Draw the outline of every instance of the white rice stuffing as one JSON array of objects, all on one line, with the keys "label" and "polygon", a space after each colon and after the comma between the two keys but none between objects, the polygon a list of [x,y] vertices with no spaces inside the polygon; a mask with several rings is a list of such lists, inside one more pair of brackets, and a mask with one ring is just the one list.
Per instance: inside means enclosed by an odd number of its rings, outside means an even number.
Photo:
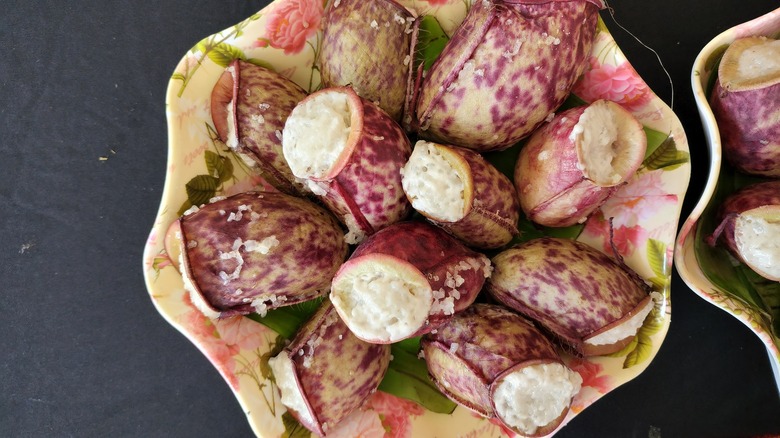
[{"label": "white rice stuffing", "polygon": [[294,411],[303,418],[305,423],[310,424],[314,424],[314,418],[308,407],[298,383],[294,362],[288,356],[284,351],[277,356],[272,358],[268,362],[273,373],[276,384],[281,394],[281,401],[284,406]]},{"label": "white rice stuffing", "polygon": [[295,107],[287,119],[281,137],[284,156],[295,176],[301,178],[324,178],[331,170],[347,144],[351,128],[351,111],[348,94],[341,92],[333,91],[320,93],[312,96]]},{"label": "white rice stuffing", "polygon": [[331,300],[351,330],[360,337],[366,339],[374,339],[393,342],[411,335],[424,325],[431,309],[432,293],[427,283],[412,283],[396,270],[392,269],[356,273],[334,283],[331,292]]},{"label": "white rice stuffing", "polygon": [[464,197],[465,185],[461,178],[458,174],[442,155],[433,143],[418,141],[410,158],[401,171],[403,188],[415,209],[437,220],[442,221],[454,222],[463,218],[465,207],[465,201]]},{"label": "white rice stuffing", "polygon": [[579,374],[558,363],[547,363],[527,366],[504,377],[497,386],[493,396],[497,414],[509,425],[516,428],[525,434],[534,434],[538,428],[547,425],[558,417],[570,404],[572,399],[580,390],[583,381]]}]

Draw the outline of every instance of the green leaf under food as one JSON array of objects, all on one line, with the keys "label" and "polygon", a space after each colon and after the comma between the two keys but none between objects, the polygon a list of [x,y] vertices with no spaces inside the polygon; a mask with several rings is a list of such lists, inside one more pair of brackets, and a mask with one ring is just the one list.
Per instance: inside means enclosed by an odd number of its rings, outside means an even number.
[{"label": "green leaf under food", "polygon": [[754,293],[755,307],[759,309],[766,319],[765,324],[775,339],[775,342],[780,342],[780,283],[769,280],[759,275],[749,267],[741,263],[736,263],[734,267],[738,274],[737,279],[744,284],[750,290]]},{"label": "green leaf under food", "polygon": [[764,179],[739,173],[726,164],[724,164],[713,196],[698,222],[694,237],[694,249],[699,266],[706,277],[723,293],[741,302],[753,311],[758,320],[775,338],[777,343],[780,336],[780,283],[768,281],[737,260],[722,245],[710,246],[707,241],[717,227],[717,210],[728,196],[741,188],[764,180]]},{"label": "green leaf under food", "polygon": [[557,113],[560,113],[566,110],[589,104],[578,96],[573,93],[570,93],[567,98],[561,106],[557,109]]},{"label": "green leaf under food", "polygon": [[433,16],[429,15],[424,15],[421,20],[416,48],[416,54],[415,67],[423,63],[423,70],[428,70],[432,65],[441,53],[449,40],[449,37],[446,35],[437,19]]},{"label": "green leaf under food", "polygon": [[419,352],[421,348],[421,337],[415,337],[402,340],[394,344],[394,347],[405,351],[416,356]]},{"label": "green leaf under food", "polygon": [[525,141],[522,141],[502,151],[496,151],[483,154],[484,159],[492,164],[495,168],[505,175],[513,182],[515,164],[517,160],[521,149]]},{"label": "green leaf under food", "polygon": [[312,300],[274,309],[268,310],[265,316],[261,316],[256,313],[252,313],[247,316],[251,319],[264,325],[286,339],[292,339],[295,335],[301,325],[307,321],[316,311],[323,302],[324,297],[320,297]]},{"label": "green leaf under food", "polygon": [[521,234],[515,243],[525,242],[533,239],[547,236],[560,238],[575,239],[580,235],[584,227],[584,224],[579,224],[566,227],[547,227],[536,224],[524,217],[521,217],[518,226]]},{"label": "green leaf under food", "polygon": [[257,58],[250,58],[246,60],[246,61],[257,66],[259,66],[267,69],[272,71],[276,71],[272,64],[264,60]]},{"label": "green leaf under food", "polygon": [[[417,357],[420,347],[420,337],[398,342],[391,347],[393,359],[385,376],[379,387],[382,391],[398,397],[410,400],[433,412],[442,413],[450,413],[455,409],[455,404],[440,392],[429,378],[425,361]],[[323,302],[324,297],[293,305],[269,310],[264,318],[255,312],[246,316],[268,327],[282,337],[288,339],[293,339],[300,326],[312,316]]]},{"label": "green leaf under food", "polygon": [[567,227],[547,227],[536,224],[529,220],[521,212],[517,226],[520,233],[502,248],[484,250],[483,252],[487,257],[492,259],[504,249],[512,247],[529,241],[533,239],[544,237],[553,237],[569,239],[576,239],[581,233],[584,228],[585,224],[578,224]]},{"label": "green leaf under food", "polygon": [[763,299],[766,306],[770,309],[775,309],[775,313],[780,307],[780,282],[774,281],[764,278],[748,267],[742,264],[737,267],[742,270],[744,276],[756,289]]},{"label": "green leaf under food", "polygon": [[750,306],[758,308],[761,306],[761,301],[758,295],[749,284],[744,282],[743,274],[734,266],[736,262],[731,255],[721,248],[711,248],[703,239],[699,237],[697,231],[697,239],[695,243],[695,249],[697,254],[697,258],[705,274],[711,282],[723,290]]},{"label": "green leaf under food", "polygon": [[585,226],[584,224],[579,224],[566,227],[545,227],[545,231],[544,231],[547,236],[568,239],[576,239],[581,233]]},{"label": "green leaf under food", "polygon": [[392,349],[393,358],[386,374],[379,386],[379,390],[415,402],[433,412],[450,414],[457,405],[441,393],[430,379],[425,361],[417,357],[417,353],[406,351],[410,344],[405,345],[393,344]]}]

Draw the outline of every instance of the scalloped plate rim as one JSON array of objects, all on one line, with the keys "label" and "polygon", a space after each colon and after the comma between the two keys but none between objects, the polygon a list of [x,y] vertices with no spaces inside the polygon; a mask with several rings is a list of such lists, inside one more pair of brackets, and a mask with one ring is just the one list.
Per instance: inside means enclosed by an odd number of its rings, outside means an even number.
[{"label": "scalloped plate rim", "polygon": [[708,102],[705,89],[706,87],[705,66],[709,59],[717,49],[733,41],[741,30],[773,23],[775,32],[780,31],[780,8],[734,26],[722,32],[709,41],[701,50],[695,59],[691,72],[691,85],[705,135],[710,156],[710,166],[707,182],[700,198],[682,227],[675,245],[675,266],[681,278],[700,297],[736,318],[757,335],[765,346],[778,390],[780,393],[780,347],[773,342],[770,335],[757,327],[738,309],[728,304],[730,300],[717,301],[714,296],[722,294],[720,288],[710,282],[704,275],[696,259],[693,242],[697,229],[698,221],[714,195],[722,164],[722,143],[716,120]]},{"label": "scalloped plate rim", "polygon": [[[170,204],[172,194],[181,189],[173,184],[170,167],[176,164],[182,152],[176,149],[181,131],[174,128],[174,114],[169,103],[176,95],[177,87],[182,85],[171,78],[166,93],[166,113],[169,136],[167,162],[168,173],[166,177],[158,213],[144,250],[143,258],[145,283],[156,310],[164,319],[181,333],[200,350],[215,367],[228,383],[230,378],[227,372],[215,362],[204,345],[179,321],[174,313],[156,298],[161,288],[148,264],[158,254],[161,245],[157,239],[161,239],[169,224],[161,222],[165,216],[171,216],[169,209],[176,207]],[[663,306],[664,312],[662,319],[663,323],[658,332],[653,336],[654,342],[650,355],[644,362],[634,365],[631,369],[632,375],[620,375],[620,381],[610,382],[605,392],[597,394],[583,404],[582,409],[576,412],[572,410],[556,431],[563,427],[574,417],[603,396],[638,376],[650,365],[657,354],[668,331],[671,319],[671,299],[667,298]],[[671,126],[678,129],[682,137],[678,139],[685,147],[685,151],[689,150],[683,127],[675,113],[650,89],[656,112],[663,113],[662,120],[668,119]],[[244,395],[237,388],[230,386],[246,415],[252,429],[258,436],[266,436],[266,427],[249,412],[248,403]],[[678,201],[674,208],[676,214],[674,222],[675,228],[679,222],[683,199],[687,191],[690,174],[690,161],[683,165],[686,170],[683,182],[674,186],[679,196]],[[606,32],[615,47],[616,58],[630,65],[627,59],[611,36],[607,28]],[[269,10],[282,0],[275,0],[257,13],[261,14]],[[186,59],[186,54],[176,66],[175,72]],[[232,28],[228,28],[210,36],[221,34]],[[670,237],[671,242],[674,246],[675,237]],[[668,285],[667,292],[672,288]]]}]

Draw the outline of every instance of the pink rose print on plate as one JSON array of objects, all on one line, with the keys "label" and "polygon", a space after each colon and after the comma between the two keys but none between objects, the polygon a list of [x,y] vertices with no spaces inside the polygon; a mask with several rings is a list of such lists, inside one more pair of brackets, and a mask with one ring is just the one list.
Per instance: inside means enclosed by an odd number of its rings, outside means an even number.
[{"label": "pink rose print on plate", "polygon": [[189,294],[183,294],[183,300],[189,311],[179,317],[180,322],[187,327],[189,333],[205,353],[212,363],[214,363],[234,389],[238,388],[239,383],[236,373],[242,370],[236,370],[237,362],[235,357],[240,355],[242,350],[253,351],[264,347],[275,337],[274,333],[261,324],[241,316],[214,320],[209,319],[198,310],[191,301]]},{"label": "pink rose print on plate", "polygon": [[502,421],[497,418],[492,418],[488,421],[498,428],[499,428],[502,434],[508,437],[515,437],[516,435],[514,432],[505,425],[504,425]]},{"label": "pink rose print on plate", "polygon": [[[488,436],[497,436],[495,435],[510,437],[516,437],[517,435],[497,418],[486,418],[475,412],[468,412],[473,417],[487,420],[486,427],[481,428],[480,431],[481,432]],[[476,436],[475,431],[473,431],[468,434],[462,436],[462,438]]]},{"label": "pink rose print on plate", "polygon": [[169,266],[173,266],[172,261],[164,250],[155,256],[150,258],[145,261],[145,265],[147,270],[153,270],[158,276],[160,271],[164,268]]},{"label": "pink rose print on plate", "polygon": [[[165,267],[173,265],[165,250],[162,250],[155,255],[146,259],[144,263],[146,270],[152,270],[159,274],[159,271]],[[158,229],[154,228],[148,237],[146,245],[147,247],[156,246],[158,242]]]},{"label": "pink rose print on plate", "polygon": [[587,235],[604,238],[604,252],[612,253],[610,242],[610,218],[612,229],[612,240],[621,255],[630,255],[636,247],[640,246],[651,236],[647,230],[638,224],[643,223],[648,223],[651,218],[657,215],[663,208],[676,205],[678,198],[676,194],[670,194],[663,186],[663,169],[650,172],[643,172],[639,174],[628,184],[622,187],[602,206],[600,211],[589,218],[582,233]]},{"label": "pink rose print on plate", "polygon": [[633,226],[639,223],[646,223],[653,217],[657,215],[659,210],[663,207],[676,204],[678,198],[676,194],[670,194],[664,186],[663,176],[665,170],[661,169],[649,172],[641,172],[628,184],[623,186],[601,206],[606,217],[616,217],[617,225]]},{"label": "pink rose print on plate", "polygon": [[[642,242],[646,241],[648,235],[647,230],[638,225],[630,226],[616,226],[613,220],[612,227],[612,235],[610,236],[610,223],[604,216],[603,212],[600,211],[589,218],[582,233],[587,235],[596,236],[603,240],[603,244],[602,251],[608,254],[613,254],[612,244],[618,253],[624,256],[630,255]],[[613,242],[610,243],[610,237]]]},{"label": "pink rose print on plate", "polygon": [[632,111],[640,109],[652,99],[652,92],[628,62],[624,62],[617,66],[606,64],[600,64],[596,56],[589,59],[590,69],[585,72],[581,81],[576,84],[573,90],[574,94],[586,101],[591,102],[600,99],[605,99],[613,101]]},{"label": "pink rose print on plate", "polygon": [[377,413],[371,410],[358,409],[342,420],[336,428],[328,433],[328,438],[384,438],[386,432]]},{"label": "pink rose print on plate", "polygon": [[582,387],[591,387],[603,394],[610,390],[611,386],[610,381],[610,376],[602,374],[603,370],[603,366],[600,364],[591,362],[587,360],[579,358],[574,358],[569,365],[571,369],[579,373],[583,380]]},{"label": "pink rose print on plate", "polygon": [[593,400],[582,396],[584,396],[586,388],[591,388],[600,394],[606,394],[612,387],[609,376],[601,373],[603,373],[603,365],[579,358],[574,358],[569,365],[571,369],[579,373],[583,380],[582,389],[579,395],[575,397],[570,408],[572,412],[579,413],[587,407]]},{"label": "pink rose print on plate", "polygon": [[368,401],[367,406],[374,410],[379,415],[384,429],[388,431],[388,435],[397,438],[408,438],[412,436],[411,423],[412,416],[413,417],[425,414],[425,409],[413,402],[390,395],[378,390]]},{"label": "pink rose print on plate", "polygon": [[200,312],[192,303],[188,293],[184,293],[183,300],[189,310],[178,318],[181,324],[187,328],[187,333],[200,348],[209,359],[220,371],[232,388],[238,389],[238,379],[234,372],[235,364],[234,356],[238,353],[239,349],[237,345],[231,345],[226,342],[220,336],[217,328],[212,321]]},{"label": "pink rose print on plate", "polygon": [[255,45],[262,47],[272,46],[271,47],[284,50],[285,55],[297,54],[302,51],[308,38],[316,34],[320,27],[324,9],[323,0],[286,0],[270,11],[265,29],[266,33],[264,38],[259,38]]},{"label": "pink rose print on plate", "polygon": [[261,324],[245,317],[232,317],[228,318],[215,320],[213,322],[219,335],[226,345],[235,347],[245,350],[254,350],[262,347],[267,344],[269,339],[273,339],[276,335]]}]

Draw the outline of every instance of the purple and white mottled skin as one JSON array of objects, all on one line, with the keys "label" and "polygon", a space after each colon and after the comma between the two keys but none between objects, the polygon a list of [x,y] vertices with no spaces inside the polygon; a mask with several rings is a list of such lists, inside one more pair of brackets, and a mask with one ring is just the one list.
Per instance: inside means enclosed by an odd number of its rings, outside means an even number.
[{"label": "purple and white mottled skin", "polygon": [[586,356],[609,354],[620,350],[632,340],[635,333],[609,344],[591,345],[588,340],[629,320],[637,313],[649,311],[648,306],[652,307],[652,301],[646,285],[639,281],[637,275],[620,265],[603,253],[581,242],[569,239],[545,237],[532,240],[502,252],[493,258],[494,271],[486,286],[487,292],[499,302],[536,321],[577,353]]},{"label": "purple and white mottled skin", "polygon": [[[641,164],[647,147],[647,141],[641,123],[628,112],[617,104],[606,100],[598,100],[586,106],[575,107],[558,114],[549,122],[533,133],[521,150],[514,171],[514,183],[521,207],[528,219],[539,224],[552,227],[564,227],[583,222],[613,194],[618,188],[632,177]],[[586,139],[582,134],[593,125],[596,133],[608,124],[613,124],[618,138],[610,145],[604,145],[603,150],[587,150],[588,143],[597,144],[593,139]],[[598,167],[599,162],[607,161],[607,153],[614,155],[609,163],[610,172],[589,172],[589,166]],[[607,121],[583,117],[594,109]]]},{"label": "purple and white mottled skin", "polygon": [[[344,94],[349,105],[350,132],[345,146],[338,158],[322,177],[307,175],[295,175],[305,180],[314,193],[349,229],[347,240],[351,243],[359,243],[366,236],[407,217],[411,210],[402,188],[400,170],[411,154],[410,141],[397,123],[375,104],[358,96],[350,87],[339,87],[317,91],[300,103],[299,107],[308,101],[330,93]],[[284,138],[285,157],[290,160],[286,147],[292,136],[288,135],[288,128],[298,119],[294,109],[286,124]],[[319,132],[310,132],[311,138],[316,139]]]},{"label": "purple and white mottled skin", "polygon": [[[394,224],[369,237],[355,249],[348,261],[344,263],[334,277],[330,297],[343,320],[359,338],[371,343],[390,343],[427,333],[473,303],[491,271],[490,261],[486,256],[468,248],[456,239],[435,226],[422,221],[408,221]],[[350,304],[361,297],[354,296],[352,280],[358,275],[372,275],[393,272],[409,282],[415,281],[421,292],[413,304],[423,310],[422,318],[403,331],[399,330],[395,336],[380,336],[376,334],[379,330],[359,328],[357,322],[369,313],[380,309],[355,307]],[[403,319],[407,311],[415,311],[419,309],[404,309],[401,303],[391,303],[386,312],[398,312],[397,319]],[[379,289],[378,294],[385,294]]]},{"label": "purple and white mottled skin", "polygon": [[[506,423],[495,403],[495,394],[502,381],[512,374],[521,373],[523,368],[555,363],[567,370],[575,392],[579,390],[581,379],[577,374],[565,367],[552,342],[527,319],[501,306],[478,303],[460,313],[435,331],[425,335],[421,342],[424,355],[432,379],[441,391],[455,402],[487,418],[497,418]],[[551,421],[530,433],[512,428],[518,433],[528,436],[540,436],[552,432],[562,421],[568,412],[571,398],[564,401],[563,411],[550,413]],[[535,409],[539,406],[515,406],[519,409]]]},{"label": "purple and white mottled skin", "polygon": [[305,301],[327,293],[333,276],[347,256],[347,246],[340,226],[330,213],[308,200],[276,192],[245,192],[207,204],[179,219],[181,238],[181,268],[185,283],[194,303],[207,316],[214,318],[257,312],[264,315],[266,310]]},{"label": "purple and white mottled skin", "polygon": [[[721,134],[724,155],[730,164],[740,171],[749,174],[776,178],[780,178],[780,70],[776,58],[780,52],[780,42],[764,37],[749,37],[736,40],[726,51],[719,66],[717,79],[710,98],[710,104]],[[775,59],[763,59],[764,64],[774,65],[774,70],[769,72],[759,69],[759,76],[752,76],[749,69],[756,64],[760,66],[762,60],[755,59],[740,59],[756,49],[770,44],[775,46],[774,50],[764,55]]]},{"label": "purple and white mottled skin", "polygon": [[362,97],[377,104],[395,120],[400,121],[405,108],[413,64],[415,43],[419,26],[416,14],[393,0],[331,0],[327,8],[323,26],[323,38],[318,62],[324,88],[349,85]]},{"label": "purple and white mottled skin", "polygon": [[[455,220],[448,220],[436,216],[435,212],[427,212],[418,210],[432,222],[470,246],[481,248],[498,248],[508,243],[519,233],[517,226],[520,211],[515,189],[511,181],[478,153],[464,148],[423,142],[417,142],[416,150],[422,145],[429,148],[435,148],[464,184],[463,196],[464,208],[460,217]],[[414,167],[407,164],[404,169],[403,180],[407,196],[415,207],[414,193],[407,189],[406,181],[412,178],[426,178],[425,174],[409,174]]]},{"label": "purple and white mottled skin", "polygon": [[369,396],[375,392],[387,370],[391,359],[390,345],[368,344],[355,337],[341,320],[330,302],[326,300],[312,318],[301,327],[294,340],[280,353],[269,361],[282,394],[282,401],[294,417],[305,427],[318,435],[323,436],[336,427],[343,418],[362,405]]},{"label": "purple and white mottled skin", "polygon": [[416,127],[420,137],[470,148],[482,152],[507,148],[528,135],[542,123],[561,105],[584,68],[593,43],[599,10],[604,5],[598,0],[555,0],[549,1],[486,0],[474,2],[468,14],[428,73],[419,92],[416,105]]},{"label": "purple and white mottled skin", "polygon": [[281,133],[287,117],[296,104],[306,97],[306,92],[292,81],[266,68],[241,60],[235,60],[223,73],[212,91],[211,100],[212,121],[221,140],[241,157],[249,166],[257,171],[272,185],[285,193],[298,194],[302,192],[282,154]]},{"label": "purple and white mottled skin", "polygon": [[[780,257],[780,236],[777,232],[780,221],[780,180],[756,183],[742,188],[727,197],[719,207],[717,219],[719,224],[707,242],[714,247],[720,241],[733,256],[747,265],[761,276],[774,281],[780,281],[780,269],[777,262]],[[760,230],[750,237],[751,222],[756,223]],[[756,257],[764,257],[763,263]],[[756,254],[757,250],[764,254]]]}]

